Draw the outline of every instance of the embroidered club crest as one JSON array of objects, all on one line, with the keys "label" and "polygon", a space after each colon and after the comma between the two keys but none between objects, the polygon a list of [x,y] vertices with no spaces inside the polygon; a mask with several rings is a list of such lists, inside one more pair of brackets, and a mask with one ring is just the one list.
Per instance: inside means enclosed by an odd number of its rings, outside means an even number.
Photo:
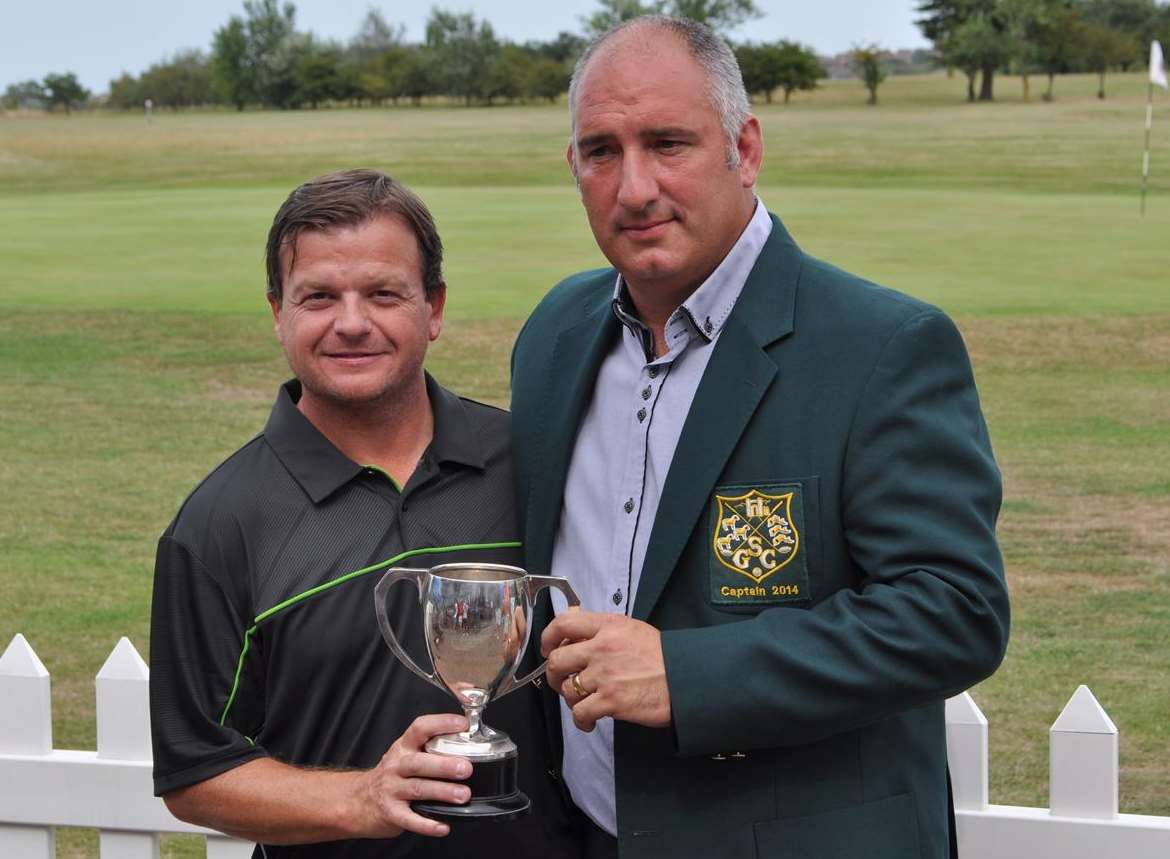
[{"label": "embroidered club crest", "polygon": [[722,565],[751,579],[758,584],[793,560],[797,555],[800,538],[791,514],[792,491],[782,495],[768,495],[753,489],[745,494],[736,496],[715,495],[719,505],[713,536],[714,555]]}]

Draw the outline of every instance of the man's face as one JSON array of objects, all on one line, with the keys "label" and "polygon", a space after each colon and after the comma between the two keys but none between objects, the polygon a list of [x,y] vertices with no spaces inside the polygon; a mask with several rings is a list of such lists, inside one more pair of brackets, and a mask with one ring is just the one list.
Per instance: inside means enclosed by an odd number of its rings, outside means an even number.
[{"label": "man's face", "polygon": [[763,153],[759,124],[753,116],[745,123],[736,143],[741,162],[735,168],[727,165],[728,143],[708,94],[708,80],[681,40],[669,33],[636,30],[620,36],[591,59],[580,82],[577,96],[575,140],[569,146],[568,155],[597,244],[635,292],[649,290],[681,301],[711,273],[734,244],[752,214],[754,183]]},{"label": "man's face", "polygon": [[270,301],[278,335],[293,374],[302,382],[303,394],[300,406],[306,411],[392,402],[422,383],[422,364],[428,344],[440,335],[445,294],[442,290],[429,301],[425,298],[419,244],[405,219],[385,214],[353,227],[301,232],[296,243],[295,266],[287,268],[292,255],[285,248],[280,259],[285,269],[282,301]]}]

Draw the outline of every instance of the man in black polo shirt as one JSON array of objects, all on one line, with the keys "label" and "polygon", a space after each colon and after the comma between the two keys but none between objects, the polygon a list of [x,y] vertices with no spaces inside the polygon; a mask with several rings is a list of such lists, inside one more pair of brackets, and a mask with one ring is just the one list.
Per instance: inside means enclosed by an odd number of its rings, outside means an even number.
[{"label": "man in black polo shirt", "polygon": [[[281,387],[265,430],[212,472],[193,492],[159,542],[152,613],[151,692],[155,789],[177,817],[258,842],[257,856],[374,857],[453,855],[570,856],[559,793],[547,779],[548,762],[536,690],[529,686],[491,705],[491,723],[511,734],[520,748],[520,786],[533,799],[533,814],[507,824],[458,824],[453,828],[412,813],[409,800],[466,801],[469,763],[427,753],[422,746],[431,736],[467,728],[452,699],[409,673],[388,651],[377,628],[371,591],[383,570],[395,565],[426,566],[462,559],[518,564],[507,413],[451,395],[422,370],[426,348],[440,333],[445,297],[439,238],[428,210],[412,192],[376,171],[350,171],[319,178],[296,189],[276,214],[267,247],[268,292],[277,334],[296,379]],[[390,595],[389,614],[407,649],[422,650],[417,593],[399,586]]]}]

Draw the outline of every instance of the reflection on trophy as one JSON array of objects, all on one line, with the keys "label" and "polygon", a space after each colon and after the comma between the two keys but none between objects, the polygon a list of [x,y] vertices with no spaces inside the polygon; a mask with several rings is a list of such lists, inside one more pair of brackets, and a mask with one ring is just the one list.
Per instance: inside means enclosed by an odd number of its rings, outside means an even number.
[{"label": "reflection on trophy", "polygon": [[[470,724],[466,732],[432,737],[425,746],[428,752],[465,757],[474,765],[468,783],[472,798],[464,805],[427,801],[412,803],[414,810],[436,819],[452,820],[465,819],[511,820],[528,812],[531,800],[517,787],[517,747],[507,735],[482,723],[485,705],[540,676],[547,666],[544,662],[520,680],[515,676],[528,640],[532,604],[543,587],[559,588],[571,606],[580,604],[568,581],[560,577],[530,575],[521,568],[495,564],[451,563],[428,569],[396,568],[389,570],[375,587],[375,608],[382,635],[393,653],[411,671],[441,689],[449,691],[461,705]],[[402,579],[416,583],[424,615],[423,631],[433,672],[427,673],[405,652],[388,620],[386,604],[389,588]]]}]

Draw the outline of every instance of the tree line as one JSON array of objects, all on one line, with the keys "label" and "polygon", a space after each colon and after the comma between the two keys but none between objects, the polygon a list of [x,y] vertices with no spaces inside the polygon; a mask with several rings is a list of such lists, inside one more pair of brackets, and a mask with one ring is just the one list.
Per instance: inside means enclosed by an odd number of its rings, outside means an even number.
[{"label": "tree line", "polygon": [[[104,104],[116,109],[141,109],[148,100],[155,107],[229,106],[241,110],[250,107],[289,109],[339,103],[379,105],[403,100],[416,104],[429,97],[441,96],[471,104],[557,99],[567,91],[573,65],[589,38],[624,20],[656,11],[699,19],[723,31],[760,14],[751,0],[599,0],[598,10],[583,21],[584,34],[561,32],[551,41],[517,44],[498,38],[488,20],[435,7],[429,14],[422,43],[407,44],[403,25],[390,24],[378,10],[371,8],[352,38],[343,43],[298,30],[294,3],[275,0],[245,0],[241,14],[234,15],[213,34],[210,50],[183,50],[136,75],[124,73],[111,82]],[[92,98],[71,73],[10,85],[2,98],[5,107],[75,109]],[[765,61],[763,75],[776,75]]]},{"label": "tree line", "polygon": [[1109,70],[1144,66],[1152,39],[1170,42],[1170,7],[1151,0],[920,0],[916,8],[922,17],[916,22],[926,37],[931,40],[942,64],[967,75],[967,100],[994,100],[994,78],[1001,71],[1021,77],[1024,100],[1030,100],[1030,75],[1046,74],[1048,85],[1042,98],[1052,100],[1056,75],[1072,72],[1094,72],[1099,77],[1098,98],[1105,98],[1105,76]]},{"label": "tree line", "polygon": [[[725,33],[761,14],[752,0],[600,0],[596,12],[582,20],[583,33],[561,32],[551,41],[516,44],[497,37],[489,21],[439,8],[432,8],[421,43],[406,43],[404,26],[390,23],[373,7],[348,42],[325,40],[297,29],[295,5],[277,0],[245,0],[242,10],[214,32],[210,51],[183,50],[136,75],[125,73],[111,82],[104,104],[115,109],[140,109],[148,100],[155,107],[313,108],[329,103],[380,105],[443,97],[467,104],[554,100],[566,93],[573,65],[591,37],[624,20],[659,11],[695,19]],[[1093,71],[1100,76],[1099,97],[1105,97],[1105,72],[1142,64],[1151,38],[1170,42],[1170,7],[1151,0],[917,0],[918,26],[933,43],[937,64],[966,74],[968,100],[993,100],[996,74],[1019,74],[1028,100],[1030,75],[1047,74],[1046,100],[1052,98],[1056,74]],[[788,101],[793,92],[814,89],[827,72],[814,51],[790,40],[763,44],[745,43],[734,46],[748,92],[770,103],[777,91]],[[86,104],[91,96],[70,72],[10,85],[0,101],[4,106],[71,110]],[[878,87],[892,69],[889,56],[874,44],[853,49],[850,66],[868,89],[870,104],[876,103]]]}]

